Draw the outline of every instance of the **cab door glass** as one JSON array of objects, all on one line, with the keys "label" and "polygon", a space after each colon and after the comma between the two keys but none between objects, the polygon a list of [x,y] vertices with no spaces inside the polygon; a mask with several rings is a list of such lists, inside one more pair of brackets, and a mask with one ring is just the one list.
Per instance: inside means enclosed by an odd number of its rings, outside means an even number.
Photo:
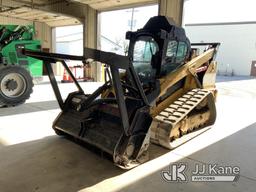
[{"label": "cab door glass", "polygon": [[158,52],[158,47],[156,42],[152,39],[147,39],[149,40],[137,40],[134,46],[133,55],[133,65],[135,70],[138,74],[141,80],[149,80],[153,78],[154,74],[154,70],[152,67],[151,63],[152,55],[156,54],[157,50]]}]

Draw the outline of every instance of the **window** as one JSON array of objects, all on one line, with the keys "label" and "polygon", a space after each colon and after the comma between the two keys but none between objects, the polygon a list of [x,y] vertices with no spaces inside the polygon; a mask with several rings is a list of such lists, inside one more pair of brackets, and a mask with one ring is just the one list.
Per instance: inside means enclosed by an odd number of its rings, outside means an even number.
[{"label": "window", "polygon": [[178,51],[177,49],[176,63],[182,63],[184,61],[187,54],[187,44],[184,42],[179,42]]},{"label": "window", "polygon": [[187,52],[187,44],[184,42],[170,41],[168,44],[166,54],[166,60],[168,60],[168,63],[179,63],[183,62],[186,56]]},{"label": "window", "polygon": [[156,52],[157,45],[156,44],[154,41],[155,40],[147,41],[140,40],[135,43],[134,52],[134,62],[149,63],[151,62],[152,54],[153,56]]},{"label": "window", "polygon": [[150,39],[146,40],[139,40],[135,43],[134,48],[133,59],[133,63],[135,70],[138,74],[142,81],[144,81],[147,79],[149,80],[153,78],[154,74],[154,70],[152,69],[151,62],[152,56],[155,55],[158,50],[158,46],[154,39]]},{"label": "window", "polygon": [[166,57],[175,57],[176,56],[177,46],[177,41],[170,41],[168,44],[166,55]]},{"label": "window", "polygon": [[179,67],[182,63],[183,64],[187,54],[187,44],[184,42],[178,42],[175,40],[173,40],[168,43],[168,44],[166,52],[165,64],[162,68],[161,72],[163,75],[167,74],[172,71]]}]

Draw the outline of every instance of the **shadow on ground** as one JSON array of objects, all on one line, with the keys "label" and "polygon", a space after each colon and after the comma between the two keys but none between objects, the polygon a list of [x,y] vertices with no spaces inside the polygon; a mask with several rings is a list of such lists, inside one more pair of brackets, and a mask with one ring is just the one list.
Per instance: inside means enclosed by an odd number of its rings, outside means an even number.
[{"label": "shadow on ground", "polygon": [[56,100],[53,100],[49,101],[44,101],[40,102],[26,103],[19,106],[6,108],[7,107],[4,107],[0,108],[0,116],[4,116],[15,115],[28,113],[35,112],[43,111],[48,110],[58,109],[59,108],[58,104]]},{"label": "shadow on ground", "polygon": [[124,171],[114,166],[111,161],[104,159],[88,150],[64,138],[56,136],[52,136],[39,140],[10,146],[2,147],[0,150],[1,155],[0,164],[0,191],[10,192],[18,190],[21,192],[32,191],[76,191],[84,187],[93,185],[103,180],[118,175]]},{"label": "shadow on ground", "polygon": [[[79,145],[65,138],[56,136],[52,136],[38,140],[0,148],[1,157],[0,160],[0,191],[10,192],[19,190],[20,192],[31,191],[54,191],[69,192],[82,190],[87,192],[86,187],[92,189],[95,185],[103,181],[120,175],[128,171],[123,170],[113,165],[111,160],[104,158],[81,145]],[[240,166],[241,174],[239,181],[236,183],[228,183],[224,182],[218,183],[199,183],[189,182],[183,185],[179,183],[168,183],[163,181],[160,175],[162,169],[168,169],[167,167],[163,168],[163,165],[159,165],[159,170],[137,181],[131,185],[124,187],[121,191],[182,191],[186,190],[191,191],[198,191],[198,186],[203,191],[218,191],[217,189],[224,191],[253,191],[256,186],[256,165],[255,167],[256,156],[252,154],[256,147],[255,136],[256,138],[256,124],[252,125],[209,146],[187,157],[183,157],[179,162],[186,162],[191,168],[196,163],[217,163],[221,165],[233,165]],[[168,151],[152,144],[152,146],[155,153],[152,157],[152,147],[151,150],[151,160],[156,158],[168,152]],[[174,150],[173,153],[179,153]]]},{"label": "shadow on ground", "polygon": [[[119,168],[114,165],[110,158],[102,157],[96,152],[82,144],[78,144],[71,140],[63,137],[55,136],[51,136],[38,140],[14,145],[1,147],[0,152],[1,156],[0,161],[0,191],[11,192],[16,191],[18,188],[20,192],[33,191],[55,191],[68,192],[77,191],[84,188],[92,186],[104,180],[105,180],[119,175],[127,171]],[[153,146],[152,150],[157,151],[152,158],[155,158],[167,152],[168,151],[157,146]]]}]

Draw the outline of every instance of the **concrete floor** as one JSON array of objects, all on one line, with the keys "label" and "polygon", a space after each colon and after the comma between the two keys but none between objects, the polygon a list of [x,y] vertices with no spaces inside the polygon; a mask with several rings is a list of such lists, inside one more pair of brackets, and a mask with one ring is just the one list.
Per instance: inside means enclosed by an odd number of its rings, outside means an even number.
[{"label": "concrete floor", "polygon": [[[256,79],[237,77],[218,77],[219,96],[217,101],[218,115],[216,125],[210,130],[172,151],[168,151],[152,144],[150,161],[129,171],[122,170],[114,166],[110,160],[103,158],[84,147],[64,138],[55,135],[51,128],[52,122],[59,112],[57,104],[49,84],[43,84],[35,86],[34,92],[30,100],[25,104],[15,108],[0,108],[0,192],[12,192],[17,191],[21,192],[34,191],[46,192],[101,191],[181,191],[247,191],[254,192],[256,187],[256,117]],[[195,163],[204,164],[232,165],[240,167],[240,179],[236,182],[207,182],[167,183],[161,177],[161,171],[169,169],[168,165],[178,162],[187,163],[189,169],[194,169]],[[88,93],[96,88],[99,84],[93,83],[81,83]],[[71,88],[71,84],[61,84],[65,96]]]}]

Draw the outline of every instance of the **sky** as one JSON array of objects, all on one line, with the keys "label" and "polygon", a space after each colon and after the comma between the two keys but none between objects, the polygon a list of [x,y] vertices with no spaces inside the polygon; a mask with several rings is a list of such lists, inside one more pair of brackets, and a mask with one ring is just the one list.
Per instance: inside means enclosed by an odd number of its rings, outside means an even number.
[{"label": "sky", "polygon": [[251,21],[256,21],[256,0],[185,0],[184,9],[183,23],[185,24],[194,23],[203,23],[224,22],[228,22]]}]

